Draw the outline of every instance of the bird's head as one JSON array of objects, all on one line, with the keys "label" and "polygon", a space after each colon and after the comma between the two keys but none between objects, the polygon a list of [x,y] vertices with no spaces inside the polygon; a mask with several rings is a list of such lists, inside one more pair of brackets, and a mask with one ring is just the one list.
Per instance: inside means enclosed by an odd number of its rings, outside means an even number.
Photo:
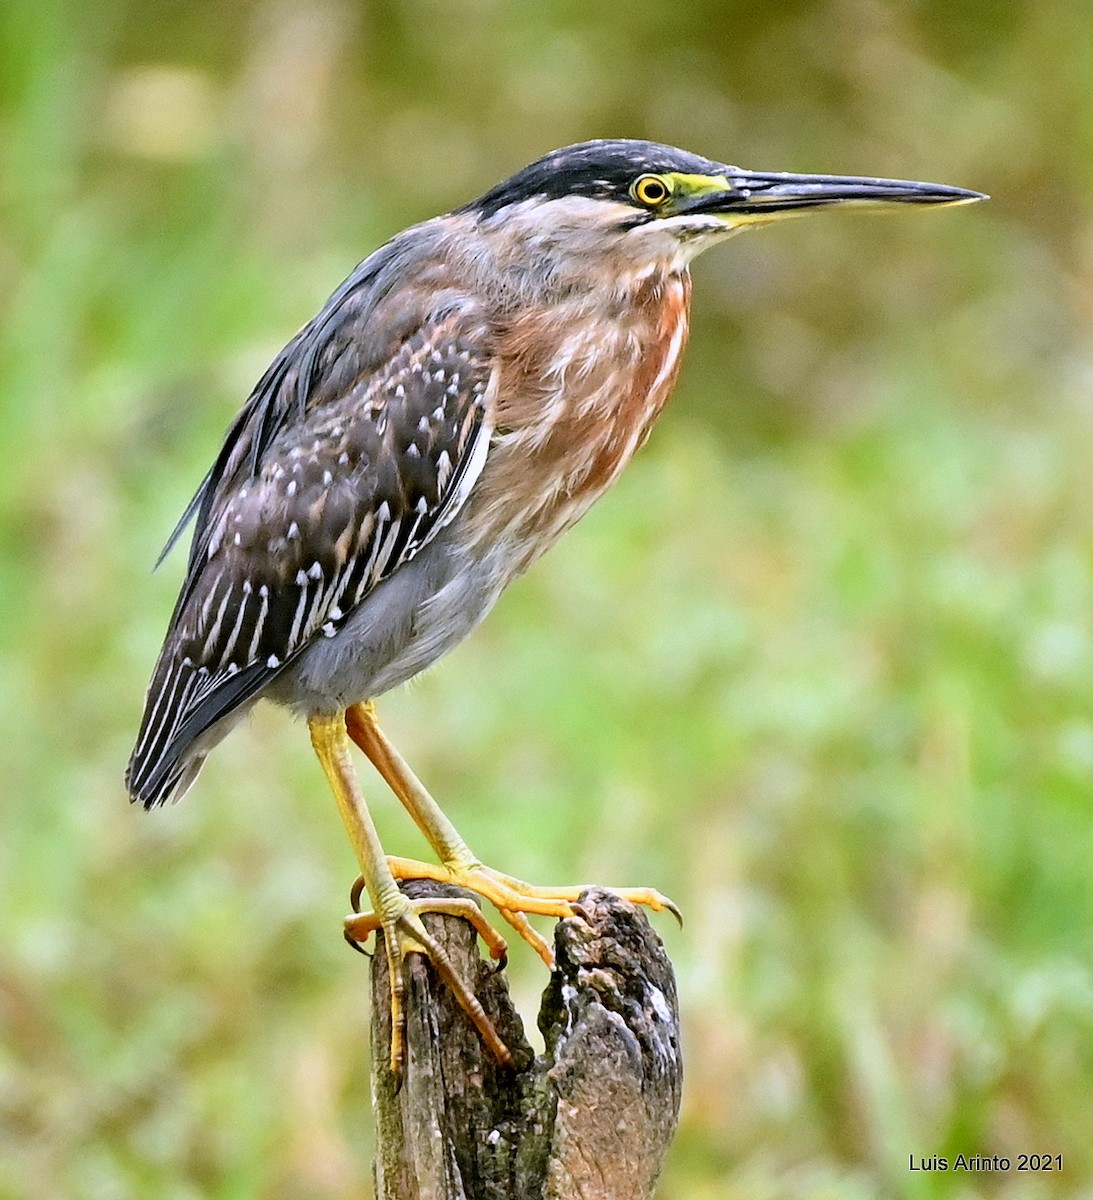
[{"label": "bird's head", "polygon": [[559,149],[527,166],[460,211],[476,218],[483,228],[523,241],[534,240],[545,250],[569,250],[578,255],[617,254],[635,262],[673,260],[682,265],[704,249],[744,229],[832,207],[880,208],[904,204],[939,206],[969,203],[986,197],[981,193],[939,184],[879,178],[756,172],[713,161],[676,148],[640,140],[595,140]]}]

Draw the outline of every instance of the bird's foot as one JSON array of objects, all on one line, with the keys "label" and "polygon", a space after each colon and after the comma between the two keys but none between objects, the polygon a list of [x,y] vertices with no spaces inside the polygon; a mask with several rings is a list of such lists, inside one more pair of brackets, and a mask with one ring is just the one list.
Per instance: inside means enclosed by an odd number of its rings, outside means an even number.
[{"label": "bird's foot", "polygon": [[[574,904],[588,885],[553,887],[535,886],[474,861],[436,865],[389,855],[387,861],[392,874],[398,880],[427,879],[461,887],[487,899],[510,925],[536,952],[549,968],[553,968],[554,960],[550,944],[531,926],[526,914],[546,916],[558,919],[572,915]],[[677,905],[659,892],[650,888],[607,889],[633,903],[646,906],[656,911],[670,911],[682,925],[682,916]],[[363,886],[359,881],[354,890],[354,906]],[[494,938],[500,941],[499,935],[491,929]],[[482,927],[476,923],[475,928],[482,934]],[[482,914],[471,904],[480,919]]]},{"label": "bird's foot", "polygon": [[[405,1050],[405,978],[403,969],[407,953],[421,953],[427,956],[495,1057],[503,1065],[512,1065],[512,1057],[474,993],[455,969],[447,955],[425,928],[421,918],[426,912],[454,916],[467,920],[486,944],[492,958],[503,967],[507,953],[506,942],[487,921],[476,903],[472,899],[435,897],[412,900],[396,890],[393,895],[384,896],[380,911],[353,914],[345,919],[345,937],[353,945],[364,941],[374,932],[382,930],[390,980],[391,1008],[391,1069],[396,1075],[401,1072]],[[354,887],[354,909],[361,893]]]}]

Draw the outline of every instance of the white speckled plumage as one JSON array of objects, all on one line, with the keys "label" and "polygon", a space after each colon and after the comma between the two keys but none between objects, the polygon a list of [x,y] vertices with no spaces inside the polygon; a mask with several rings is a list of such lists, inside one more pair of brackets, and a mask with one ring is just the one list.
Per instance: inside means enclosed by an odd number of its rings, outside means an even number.
[{"label": "white speckled plumage", "polygon": [[[671,391],[688,331],[690,259],[709,245],[778,214],[841,201],[959,203],[975,195],[935,185],[831,177],[753,176],[670,147],[622,141],[587,143],[548,155],[463,209],[405,231],[360,264],[270,366],[229,431],[225,444],[167,546],[197,517],[187,573],[151,683],[127,782],[132,797],[149,807],[186,788],[210,747],[263,695],[308,714],[333,713],[389,690],[428,666],[470,632],[508,584],[571,527],[608,487],[640,446]],[[678,182],[680,203],[655,211],[635,191],[642,171],[667,171]]]},{"label": "white speckled plumage", "polygon": [[[620,263],[610,319],[604,321],[598,288],[603,254],[593,255],[593,237],[620,219],[592,200],[555,200],[560,223],[597,220],[540,276],[501,264],[490,234],[467,215],[441,218],[415,230],[415,267],[431,284],[427,305],[417,287],[380,298],[370,320],[406,328],[413,309],[422,363],[399,367],[400,343],[381,362],[354,369],[332,389],[328,375],[295,421],[264,450],[254,475],[240,444],[205,515],[209,532],[195,557],[153,687],[170,691],[169,673],[195,676],[179,685],[184,702],[150,708],[130,773],[130,787],[149,804],[193,778],[200,760],[256,698],[264,696],[302,712],[331,711],[387,691],[423,670],[470,632],[508,584],[582,515],[637,449],[670,388],[686,331],[686,276],[671,263],[651,272],[648,263]],[[397,478],[401,516],[393,520],[391,494],[379,501],[375,478],[361,481],[349,443],[364,424],[387,456],[366,469]],[[460,442],[458,419],[429,447],[430,434],[455,413],[478,413],[475,435]],[[399,492],[415,465],[428,461],[434,494]],[[471,298],[495,272],[510,286],[490,288],[490,311]],[[247,671],[258,685],[225,692],[224,686]],[[326,511],[338,499],[347,511],[333,530]],[[418,544],[403,535],[415,520],[429,530]],[[318,544],[330,550],[330,561],[304,562]],[[393,420],[407,435],[398,447],[386,436]],[[267,589],[259,610],[252,587]]]}]

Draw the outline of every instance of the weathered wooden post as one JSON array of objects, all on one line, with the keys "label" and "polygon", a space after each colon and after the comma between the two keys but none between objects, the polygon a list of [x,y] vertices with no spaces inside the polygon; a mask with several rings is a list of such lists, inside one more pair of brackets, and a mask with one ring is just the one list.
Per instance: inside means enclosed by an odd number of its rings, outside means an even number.
[{"label": "weathered wooden post", "polygon": [[[556,965],[538,1017],[546,1045],[543,1057],[533,1055],[501,974],[480,957],[470,926],[460,919],[434,916],[424,918],[465,979],[477,981],[480,1000],[516,1058],[516,1068],[500,1068],[423,956],[411,955],[407,999],[407,1061],[400,1088],[389,1070],[389,994],[385,954],[375,953],[372,964],[372,1067],[378,1143],[375,1166],[376,1200],[649,1200],[678,1119],[682,1079],[678,1007],[672,966],[643,912],[609,892],[592,888],[582,894],[576,914],[558,923],[555,942]],[[409,894],[470,894],[428,882],[407,884]]]}]

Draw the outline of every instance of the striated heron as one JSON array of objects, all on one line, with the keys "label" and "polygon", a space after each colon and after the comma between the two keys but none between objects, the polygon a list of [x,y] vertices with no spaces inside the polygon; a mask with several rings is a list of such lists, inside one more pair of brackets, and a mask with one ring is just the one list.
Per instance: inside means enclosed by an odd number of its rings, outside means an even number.
[{"label": "striated heron", "polygon": [[[673,388],[688,330],[691,259],[742,230],[831,206],[950,205],[982,199],[979,193],[927,182],[746,171],[659,144],[604,139],[554,151],[462,208],[404,231],[363,261],[273,362],[244,406],[164,550],[196,519],[188,567],[152,681],[126,780],[132,799],[150,808],[186,791],[210,751],[260,697],[302,713],[354,847],[373,911],[346,918],[346,933],[355,942],[382,928],[392,987],[392,1067],[400,1068],[403,1042],[403,959],[408,952],[427,953],[499,1060],[510,1056],[468,986],[456,975],[420,920],[424,912],[455,913],[470,920],[496,959],[506,946],[472,900],[406,898],[396,881],[419,877],[453,883],[485,897],[549,964],[551,951],[525,915],[567,916],[581,887],[535,887],[483,865],[380,730],[371,701],[426,668],[471,632],[505,588],[585,513],[640,447]],[[370,759],[434,848],[439,865],[385,856],[353,770],[350,741]],[[675,908],[653,889],[624,889],[620,894],[654,909]]]}]

